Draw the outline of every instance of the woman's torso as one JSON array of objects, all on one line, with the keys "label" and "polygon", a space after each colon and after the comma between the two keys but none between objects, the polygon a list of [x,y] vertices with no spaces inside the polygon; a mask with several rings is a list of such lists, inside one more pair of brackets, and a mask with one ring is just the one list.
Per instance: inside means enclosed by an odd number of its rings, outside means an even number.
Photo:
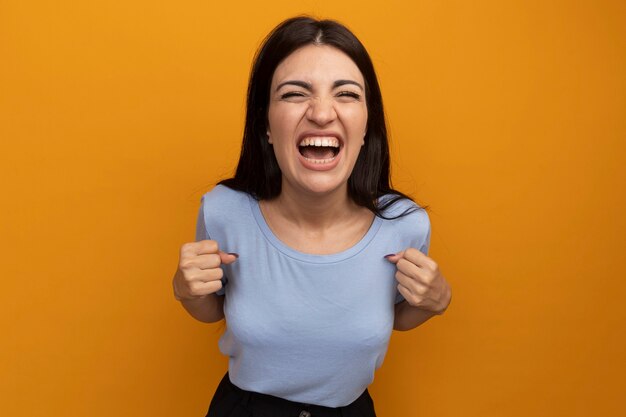
[{"label": "woman's torso", "polygon": [[427,250],[429,231],[428,216],[421,210],[392,222],[375,217],[363,235],[355,244],[340,252],[327,255],[318,255],[301,252],[287,245],[275,236],[265,220],[258,203],[247,194],[219,186],[204,196],[198,238],[210,238],[218,241],[221,250],[239,253],[239,259],[234,264],[223,267],[228,280],[224,305],[227,328],[219,343],[220,350],[229,357],[229,370],[232,382],[243,389],[264,393],[299,402],[335,407],[348,404],[358,397],[373,379],[374,372],[382,363],[393,326],[394,302],[401,300],[397,292],[393,265],[384,259],[384,255],[398,252],[410,246]]}]

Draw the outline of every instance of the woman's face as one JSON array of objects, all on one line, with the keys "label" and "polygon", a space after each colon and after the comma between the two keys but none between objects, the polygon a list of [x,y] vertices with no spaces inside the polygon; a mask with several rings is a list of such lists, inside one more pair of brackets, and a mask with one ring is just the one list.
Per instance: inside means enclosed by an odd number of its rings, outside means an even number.
[{"label": "woman's face", "polygon": [[363,76],[354,62],[342,51],[327,45],[308,45],[295,51],[281,62],[275,70],[271,85],[268,118],[269,123],[268,136],[282,173],[282,189],[300,193],[327,194],[336,191],[347,190],[347,183],[364,141],[368,117]]}]

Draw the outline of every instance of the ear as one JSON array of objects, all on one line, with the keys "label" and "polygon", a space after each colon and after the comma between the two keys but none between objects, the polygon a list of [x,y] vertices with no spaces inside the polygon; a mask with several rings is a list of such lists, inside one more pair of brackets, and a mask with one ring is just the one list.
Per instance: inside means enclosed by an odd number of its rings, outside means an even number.
[{"label": "ear", "polygon": [[270,134],[269,130],[265,132],[267,133],[266,134],[268,138],[268,142],[269,144],[273,144]]}]

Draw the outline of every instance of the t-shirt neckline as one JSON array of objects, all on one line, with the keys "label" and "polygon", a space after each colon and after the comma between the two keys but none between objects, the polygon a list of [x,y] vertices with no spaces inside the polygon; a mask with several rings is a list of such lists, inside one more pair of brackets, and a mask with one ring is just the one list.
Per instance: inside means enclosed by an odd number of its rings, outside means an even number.
[{"label": "t-shirt neckline", "polygon": [[272,232],[263,215],[260,208],[259,201],[248,194],[251,210],[256,222],[266,239],[278,250],[289,257],[302,261],[311,263],[322,264],[334,263],[343,261],[356,255],[364,249],[373,239],[382,225],[382,219],[376,215],[365,235],[353,246],[343,251],[331,254],[312,254],[299,251],[292,248],[283,242]]}]

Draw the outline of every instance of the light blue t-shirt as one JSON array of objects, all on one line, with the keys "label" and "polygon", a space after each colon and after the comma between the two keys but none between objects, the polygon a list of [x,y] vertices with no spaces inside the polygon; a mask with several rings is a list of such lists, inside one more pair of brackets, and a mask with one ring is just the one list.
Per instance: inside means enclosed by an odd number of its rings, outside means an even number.
[{"label": "light blue t-shirt", "polygon": [[[219,185],[203,196],[197,223],[196,240],[212,239],[218,242],[220,250],[239,253],[238,261],[222,267],[229,282],[220,293],[225,293],[224,310],[227,327],[219,342],[220,351],[229,358],[229,373],[231,381],[242,389],[271,395],[298,402],[333,407],[345,406],[356,400],[373,380],[375,370],[382,364],[393,327],[394,303],[404,300],[397,290],[396,267],[383,257],[412,246],[427,254],[430,236],[429,216],[421,209],[398,219],[387,220],[376,217],[365,236],[354,246],[342,252],[328,255],[307,254],[294,250],[280,241],[269,228],[255,199],[246,193]],[[401,200],[385,212],[386,216],[397,215],[415,204],[408,200]]]}]

